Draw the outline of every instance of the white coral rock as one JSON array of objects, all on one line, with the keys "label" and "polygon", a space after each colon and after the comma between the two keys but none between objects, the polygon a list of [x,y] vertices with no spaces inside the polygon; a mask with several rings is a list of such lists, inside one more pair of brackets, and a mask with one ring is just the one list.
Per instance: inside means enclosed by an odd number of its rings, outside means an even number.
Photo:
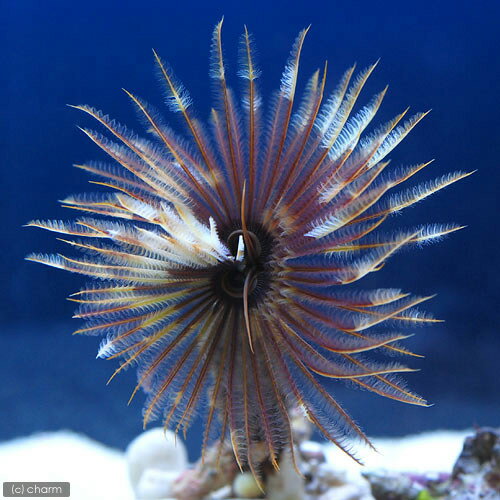
[{"label": "white coral rock", "polygon": [[137,499],[160,499],[169,497],[172,482],[188,467],[187,453],[184,444],[170,431],[166,431],[162,428],[155,428],[142,433],[129,444],[126,451],[126,457],[130,481]]},{"label": "white coral rock", "polygon": [[358,484],[348,484],[341,486],[337,487],[333,487],[319,497],[319,500],[375,500],[371,493],[370,488],[367,482],[366,485]]},{"label": "white coral rock", "polygon": [[302,477],[298,475],[295,469],[291,458],[289,454],[284,454],[282,459],[280,461],[280,470],[275,472],[267,478],[266,491],[266,498],[269,500],[301,500],[305,498],[304,482]]},{"label": "white coral rock", "polygon": [[236,476],[233,482],[233,490],[235,495],[239,498],[258,498],[262,493],[252,473],[248,472],[244,472]]},{"label": "white coral rock", "polygon": [[168,497],[171,493],[171,487],[173,483],[177,478],[179,474],[178,472],[170,472],[158,469],[146,469],[141,476],[138,483],[134,489],[137,500],[175,500]]}]

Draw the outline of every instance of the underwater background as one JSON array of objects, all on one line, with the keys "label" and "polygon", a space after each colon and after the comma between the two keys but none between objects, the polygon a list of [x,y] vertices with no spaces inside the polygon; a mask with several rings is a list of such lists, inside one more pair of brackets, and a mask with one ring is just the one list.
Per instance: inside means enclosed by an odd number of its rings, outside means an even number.
[{"label": "underwater background", "polygon": [[[62,247],[51,234],[21,226],[32,219],[72,219],[72,211],[58,207],[57,200],[74,193],[93,191],[87,176],[70,165],[104,156],[77,128],[92,122],[65,104],[91,104],[138,130],[137,114],[120,88],[127,87],[161,109],[162,92],[155,76],[151,47],[170,63],[193,97],[199,118],[208,117],[212,96],[207,67],[212,27],[224,15],[225,52],[231,86],[238,88],[236,69],[239,38],[245,23],[254,36],[262,75],[259,81],[264,99],[277,86],[291,44],[299,30],[312,23],[302,54],[300,88],[310,74],[329,59],[329,91],[352,61],[363,67],[382,58],[364,93],[365,101],[388,83],[391,87],[375,120],[380,124],[410,105],[413,111],[433,111],[390,156],[397,166],[437,159],[419,179],[434,178],[451,171],[479,169],[477,173],[409,210],[394,221],[404,228],[430,222],[463,224],[469,227],[435,244],[403,251],[390,260],[383,270],[362,280],[358,287],[395,287],[421,295],[438,294],[422,308],[446,322],[418,328],[405,346],[426,356],[409,363],[422,371],[406,377],[412,388],[435,404],[430,409],[405,405],[335,383],[327,384],[369,436],[397,436],[432,429],[461,429],[477,425],[500,425],[500,300],[498,196],[500,185],[498,83],[500,79],[499,46],[500,3],[496,1],[386,2],[280,2],[212,2],[12,1],[3,1],[0,21],[1,163],[2,264],[0,268],[0,441],[42,430],[73,429],[109,445],[122,448],[141,431],[142,396],[125,405],[137,379],[132,369],[105,385],[117,362],[96,360],[97,338],[70,335],[81,323],[71,319],[75,305],[64,298],[82,287],[86,279],[23,261],[29,252],[58,252]],[[190,432],[187,444],[193,458],[197,454],[200,437],[195,424]],[[169,122],[177,126],[176,117],[164,110]]]}]

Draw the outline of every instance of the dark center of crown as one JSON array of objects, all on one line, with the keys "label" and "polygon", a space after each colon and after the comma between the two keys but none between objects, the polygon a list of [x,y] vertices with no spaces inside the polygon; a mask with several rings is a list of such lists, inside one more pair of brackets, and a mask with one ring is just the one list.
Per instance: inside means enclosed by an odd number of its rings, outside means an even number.
[{"label": "dark center of crown", "polygon": [[226,244],[233,256],[237,255],[240,238],[244,239],[244,254],[241,261],[225,262],[216,268],[213,280],[215,294],[226,303],[238,307],[243,307],[244,294],[248,294],[248,307],[253,307],[261,301],[269,288],[270,280],[270,267],[269,263],[273,246],[272,240],[268,233],[260,227],[251,227],[245,232],[241,229],[229,228],[221,231],[221,238]]}]

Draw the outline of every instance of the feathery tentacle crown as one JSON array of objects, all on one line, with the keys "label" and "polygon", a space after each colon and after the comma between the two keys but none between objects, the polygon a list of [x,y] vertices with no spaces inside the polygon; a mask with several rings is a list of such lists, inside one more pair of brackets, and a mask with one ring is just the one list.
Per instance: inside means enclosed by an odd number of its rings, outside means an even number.
[{"label": "feathery tentacle crown", "polygon": [[82,213],[74,222],[34,221],[31,225],[77,237],[65,242],[85,253],[84,257],[32,254],[28,259],[99,279],[72,298],[81,305],[77,317],[88,321],[77,333],[104,335],[98,356],[124,360],[114,374],[135,363],[139,384],[149,394],[144,411],[144,424],[157,417],[176,430],[187,430],[198,410],[207,408],[203,444],[231,441],[238,464],[259,474],[258,447],[265,447],[270,463],[277,467],[280,452],[293,449],[288,407],[298,405],[325,436],[352,456],[351,438],[368,439],[316,376],[348,380],[375,393],[410,404],[425,405],[425,400],[409,391],[395,374],[411,370],[398,362],[378,363],[361,354],[376,349],[392,354],[413,355],[399,345],[406,324],[435,321],[414,309],[430,297],[416,297],[392,288],[353,292],[347,285],[382,267],[388,258],[405,245],[431,240],[460,228],[452,225],[430,225],[387,236],[376,231],[391,214],[401,211],[468,174],[458,172],[399,193],[395,188],[424,168],[428,163],[389,170],[387,156],[426,114],[420,112],[405,120],[406,111],[364,136],[385,95],[385,88],[356,112],[352,110],[376,63],[355,76],[355,67],[349,68],[331,94],[326,94],[326,66],[311,76],[299,103],[295,105],[299,59],[307,29],[299,33],[285,67],[279,89],[264,115],[251,39],[246,29],[242,37],[240,77],[244,84],[243,98],[239,101],[227,83],[221,44],[221,22],[214,28],[210,74],[217,93],[208,128],[194,116],[190,95],[157,54],[153,54],[166,90],[168,108],[184,120],[189,140],[174,132],[145,101],[125,91],[143,116],[152,138],[144,139],[90,106],[74,106],[96,119],[107,135],[83,128],[84,133],[111,157],[114,162],[76,165],[101,179],[94,183],[109,189],[109,193],[68,197],[63,204]]}]

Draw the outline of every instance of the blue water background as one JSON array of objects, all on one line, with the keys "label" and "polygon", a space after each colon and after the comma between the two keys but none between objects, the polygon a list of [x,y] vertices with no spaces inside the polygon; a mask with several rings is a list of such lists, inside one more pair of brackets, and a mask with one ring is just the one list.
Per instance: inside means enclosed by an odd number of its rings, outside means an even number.
[{"label": "blue water background", "polygon": [[[69,194],[96,190],[87,184],[88,177],[70,165],[105,157],[76,127],[95,124],[65,104],[91,104],[139,130],[136,113],[120,88],[130,89],[161,108],[162,94],[154,74],[151,48],[155,48],[172,66],[191,92],[200,118],[209,114],[211,94],[207,73],[211,30],[223,14],[225,51],[233,84],[239,86],[235,73],[238,39],[245,23],[255,37],[262,74],[260,84],[265,97],[276,87],[291,44],[300,28],[313,24],[304,48],[300,84],[328,58],[331,90],[338,76],[355,60],[362,68],[381,57],[381,62],[363,95],[365,100],[389,83],[390,87],[378,120],[388,119],[410,104],[413,110],[434,110],[391,156],[395,164],[412,164],[434,158],[438,161],[418,177],[424,181],[451,171],[478,169],[478,173],[409,210],[396,220],[402,227],[427,222],[456,222],[469,227],[436,245],[403,252],[359,286],[399,287],[422,295],[439,294],[425,308],[447,322],[419,329],[407,345],[427,358],[410,360],[410,364],[423,370],[408,377],[412,387],[436,405],[429,409],[407,406],[337,384],[330,386],[369,435],[397,435],[437,428],[462,428],[474,425],[500,425],[499,243],[498,204],[500,169],[498,146],[500,127],[498,99],[500,74],[498,25],[500,20],[499,1],[347,2],[262,2],[150,2],[3,1],[0,22],[1,59],[0,96],[2,263],[0,267],[0,441],[40,430],[67,428],[80,431],[113,446],[123,447],[140,431],[142,394],[129,408],[125,405],[136,378],[131,369],[106,387],[105,382],[116,366],[114,361],[94,360],[98,341],[92,337],[71,337],[79,322],[70,320],[74,306],[64,298],[84,285],[84,278],[23,261],[30,251],[52,252],[65,250],[52,234],[20,226],[33,218],[71,218],[75,214],[59,207],[55,201]],[[195,427],[188,442],[192,456],[196,455],[199,433]],[[177,118],[164,111],[171,123]]]}]

